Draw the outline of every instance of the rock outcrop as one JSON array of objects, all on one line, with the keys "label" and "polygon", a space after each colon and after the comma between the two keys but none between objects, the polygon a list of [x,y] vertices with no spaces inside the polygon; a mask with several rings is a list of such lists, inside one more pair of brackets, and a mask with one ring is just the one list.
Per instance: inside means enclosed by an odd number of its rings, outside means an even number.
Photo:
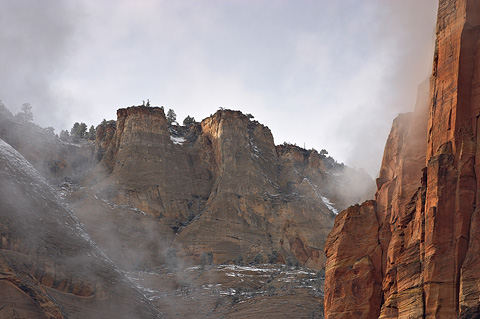
[{"label": "rock outcrop", "polygon": [[[368,202],[355,210],[351,208],[337,216],[334,229],[329,236],[326,247],[327,260],[325,298],[326,318],[475,318],[479,316],[480,276],[478,269],[480,261],[479,226],[479,168],[478,123],[480,115],[479,84],[480,2],[472,0],[440,0],[437,27],[437,36],[427,120],[418,106],[414,115],[402,115],[395,120],[386,145],[380,176],[377,181],[376,208],[372,210],[372,203]],[[381,291],[369,299],[368,305],[356,294],[353,283],[358,278],[367,278],[362,287],[368,292],[373,291],[381,284]],[[365,235],[352,234],[351,224],[358,218],[369,221],[369,225],[362,225],[359,229],[370,229]],[[371,261],[368,267],[354,267],[363,260]],[[381,264],[375,263],[381,254]]]},{"label": "rock outcrop", "polygon": [[[163,108],[139,106],[118,110],[115,131],[109,123],[105,128],[99,127],[94,157],[101,160],[94,173],[87,178],[99,197],[109,203],[137,209],[153,220],[162,231],[155,235],[156,241],[165,243],[164,248],[195,263],[200,262],[202,254],[211,252],[215,262],[266,262],[270,259],[285,263],[297,263],[315,268],[323,268],[325,261],[323,249],[327,233],[331,229],[335,212],[369,197],[372,190],[368,187],[359,189],[352,186],[352,179],[372,183],[367,174],[353,170],[314,150],[309,151],[287,144],[275,146],[271,130],[237,111],[223,110],[189,127],[168,127]],[[96,219],[90,214],[85,222],[87,227],[97,228],[102,221],[100,215]],[[92,230],[93,237],[102,235]]]}]

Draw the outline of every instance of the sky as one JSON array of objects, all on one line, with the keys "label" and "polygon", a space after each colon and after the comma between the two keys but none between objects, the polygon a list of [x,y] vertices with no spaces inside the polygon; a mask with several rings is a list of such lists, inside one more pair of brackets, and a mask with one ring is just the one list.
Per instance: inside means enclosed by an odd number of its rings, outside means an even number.
[{"label": "sky", "polygon": [[271,129],[276,144],[287,142],[319,150],[325,149],[338,161],[356,168],[363,168],[374,178],[378,174],[384,147],[393,120],[399,113],[413,111],[418,85],[430,76],[433,55],[437,0],[176,0],[82,0],[0,0],[0,100],[15,114],[25,102],[32,104],[35,122],[44,127],[52,126],[58,131],[71,128],[75,121],[97,126],[103,119],[116,119],[117,108],[140,104],[147,99],[154,105],[175,109],[179,123],[189,114],[199,121],[214,113],[221,107],[251,113],[258,121]]}]

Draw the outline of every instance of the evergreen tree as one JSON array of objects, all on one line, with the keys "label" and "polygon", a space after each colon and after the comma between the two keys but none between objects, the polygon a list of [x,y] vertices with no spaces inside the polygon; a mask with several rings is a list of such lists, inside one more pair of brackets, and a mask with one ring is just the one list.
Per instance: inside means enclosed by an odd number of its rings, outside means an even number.
[{"label": "evergreen tree", "polygon": [[88,133],[88,138],[91,140],[95,140],[96,138],[96,130],[94,126],[92,124],[91,126]]},{"label": "evergreen tree", "polygon": [[79,133],[78,134],[80,138],[87,138],[87,126],[84,122],[80,123],[79,129]]},{"label": "evergreen tree", "polygon": [[16,118],[23,122],[28,123],[33,121],[33,114],[31,110],[32,110],[30,103],[24,103],[21,108],[21,111],[15,115]]},{"label": "evergreen tree", "polygon": [[176,123],[176,114],[173,109],[169,109],[166,116],[168,125],[172,125],[172,124]]},{"label": "evergreen tree", "polygon": [[61,129],[60,134],[59,136],[61,140],[66,141],[70,138],[70,135],[68,131],[66,130],[62,130]]},{"label": "evergreen tree", "polygon": [[190,117],[189,114],[183,121],[183,125],[188,127],[194,124],[195,124],[195,120],[194,117]]},{"label": "evergreen tree", "polygon": [[80,138],[87,138],[87,125],[84,123],[83,122],[81,123],[75,122],[70,132],[71,136],[76,140],[77,140]]},{"label": "evergreen tree", "polygon": [[79,130],[80,124],[77,122],[75,122],[71,130],[70,131],[70,135],[73,137],[78,137],[77,134],[77,133]]}]

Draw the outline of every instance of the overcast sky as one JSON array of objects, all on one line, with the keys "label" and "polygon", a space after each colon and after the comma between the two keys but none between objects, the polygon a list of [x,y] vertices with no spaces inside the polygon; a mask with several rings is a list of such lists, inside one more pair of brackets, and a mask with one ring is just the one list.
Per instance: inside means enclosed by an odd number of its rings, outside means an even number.
[{"label": "overcast sky", "polygon": [[32,103],[35,121],[42,126],[53,126],[58,130],[68,128],[76,121],[97,125],[103,118],[115,120],[117,108],[141,104],[143,100],[150,99],[152,104],[175,109],[180,123],[188,114],[200,120],[212,114],[221,107],[234,109],[253,114],[257,120],[271,129],[277,144],[287,141],[306,148],[327,149],[334,158],[356,168],[364,167],[374,178],[378,172],[386,139],[393,119],[399,113],[413,110],[418,85],[429,76],[432,62],[437,0],[176,0],[63,1],[53,0],[0,0],[0,100],[16,114],[23,102]]}]

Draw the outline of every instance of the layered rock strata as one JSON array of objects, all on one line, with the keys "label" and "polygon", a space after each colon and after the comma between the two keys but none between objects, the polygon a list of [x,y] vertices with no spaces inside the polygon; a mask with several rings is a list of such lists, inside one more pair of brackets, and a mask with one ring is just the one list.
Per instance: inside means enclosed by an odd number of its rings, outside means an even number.
[{"label": "layered rock strata", "polygon": [[[350,209],[338,215],[334,229],[329,236],[326,246],[327,261],[325,297],[326,318],[439,318],[474,317],[479,315],[480,278],[478,267],[480,260],[479,229],[479,176],[478,120],[480,113],[479,84],[480,2],[471,0],[441,0],[439,6],[436,47],[430,89],[428,120],[420,115],[403,115],[395,120],[386,145],[380,176],[377,182],[376,207],[372,211],[370,202],[363,204],[359,216]],[[381,285],[381,292],[369,299],[368,306],[355,292],[354,278],[367,277],[365,291],[373,291]],[[369,229],[368,234],[359,238],[345,225],[359,219],[370,220],[369,226],[357,224],[360,229]],[[377,260],[381,254],[381,264],[372,263],[370,268],[355,268],[355,264],[363,260]],[[350,269],[346,276],[341,276],[343,269]],[[347,250],[343,247],[356,247]],[[350,301],[342,304],[343,299]],[[382,274],[377,277],[370,274]]]},{"label": "layered rock strata", "polygon": [[[101,161],[95,171],[95,177],[90,176],[98,197],[115,204],[133,207],[153,218],[163,231],[155,237],[160,241],[171,241],[165,246],[175,250],[177,255],[199,262],[203,253],[211,252],[215,262],[265,262],[269,261],[298,263],[316,268],[323,268],[325,260],[323,249],[326,235],[333,225],[334,211],[369,197],[369,187],[359,190],[350,187],[352,178],[370,183],[368,175],[351,169],[314,150],[309,151],[290,145],[275,146],[271,130],[237,111],[222,110],[188,128],[168,126],[162,108],[130,107],[118,110],[115,133],[97,134],[95,157]],[[99,132],[113,132],[109,126]]]}]

